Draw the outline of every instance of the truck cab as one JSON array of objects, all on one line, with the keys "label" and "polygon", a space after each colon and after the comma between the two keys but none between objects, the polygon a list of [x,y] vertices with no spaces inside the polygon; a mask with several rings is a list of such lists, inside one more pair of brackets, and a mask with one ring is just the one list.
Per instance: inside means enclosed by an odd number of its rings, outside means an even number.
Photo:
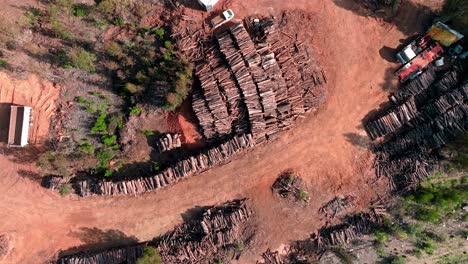
[{"label": "truck cab", "polygon": [[211,20],[211,24],[213,28],[216,28],[220,26],[234,18],[234,12],[230,9],[228,9],[221,14],[215,17]]},{"label": "truck cab", "polygon": [[214,6],[219,0],[198,0],[199,4],[207,11],[208,11],[208,12],[212,10]]}]

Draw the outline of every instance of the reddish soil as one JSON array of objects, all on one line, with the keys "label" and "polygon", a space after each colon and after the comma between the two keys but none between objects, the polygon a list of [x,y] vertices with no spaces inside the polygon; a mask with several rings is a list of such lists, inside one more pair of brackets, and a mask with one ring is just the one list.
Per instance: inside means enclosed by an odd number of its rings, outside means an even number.
[{"label": "reddish soil", "polygon": [[[341,1],[319,0],[274,1],[270,0],[252,0],[248,1],[233,1],[232,7],[238,16],[252,13],[265,14],[276,14],[285,8],[306,10],[309,14],[292,16],[288,19],[300,34],[310,37],[318,57],[328,74],[329,86],[329,99],[325,107],[314,116],[309,115],[298,123],[292,130],[284,133],[276,140],[235,158],[232,162],[181,182],[170,188],[136,197],[95,197],[87,199],[72,197],[61,198],[58,194],[47,190],[22,175],[28,175],[37,170],[32,164],[13,163],[8,156],[0,156],[0,167],[3,171],[0,181],[0,234],[10,238],[10,253],[2,260],[6,263],[41,263],[49,259],[59,250],[90,243],[113,244],[124,235],[140,240],[148,240],[170,229],[182,221],[182,214],[195,206],[205,206],[240,197],[249,197],[256,214],[257,237],[252,247],[238,263],[253,263],[267,247],[276,248],[281,244],[304,238],[324,224],[317,212],[318,208],[337,194],[358,196],[359,209],[363,209],[379,189],[372,183],[375,179],[372,173],[366,173],[370,156],[366,148],[367,140],[361,124],[362,118],[386,99],[387,93],[381,88],[390,86],[392,77],[387,74],[395,65],[382,59],[380,49],[385,46],[394,48],[410,31],[384,24],[373,19],[357,15],[351,10],[353,1]],[[308,207],[288,207],[271,193],[270,187],[280,172],[290,168],[298,172],[309,186],[311,197]],[[399,16],[401,22],[417,30],[419,9],[413,8]]]}]

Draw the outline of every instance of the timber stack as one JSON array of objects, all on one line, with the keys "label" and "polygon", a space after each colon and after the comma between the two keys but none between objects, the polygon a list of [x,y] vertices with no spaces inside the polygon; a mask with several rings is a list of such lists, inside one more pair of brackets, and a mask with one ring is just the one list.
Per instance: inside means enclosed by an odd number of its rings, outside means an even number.
[{"label": "timber stack", "polygon": [[137,245],[119,248],[115,248],[99,252],[94,253],[90,252],[84,252],[59,258],[55,263],[58,264],[95,264],[99,263],[112,264],[131,263],[135,263],[139,257],[143,255],[145,244]]},{"label": "timber stack", "polygon": [[283,262],[281,259],[281,258],[278,251],[271,251],[270,249],[266,249],[268,250],[262,254],[263,261],[257,261],[257,264],[282,264]]},{"label": "timber stack", "polygon": [[220,206],[211,208],[205,211],[199,218],[178,226],[172,231],[159,238],[156,243],[161,255],[162,263],[207,263],[219,256],[226,250],[235,246],[236,243],[244,240],[243,233],[247,223],[253,215],[253,211],[247,206],[245,199],[228,202]]},{"label": "timber stack", "polygon": [[159,138],[159,139],[157,143],[157,147],[159,152],[161,153],[164,152],[177,148],[181,147],[181,141],[180,134],[172,134],[168,133]]},{"label": "timber stack", "polygon": [[374,211],[370,213],[360,214],[347,218],[346,222],[341,224],[329,227],[325,227],[320,229],[315,239],[316,244],[319,250],[320,250],[334,246],[347,244],[353,240],[364,234],[368,234],[377,226],[383,223],[383,216],[375,213]]},{"label": "timber stack", "polygon": [[462,135],[468,130],[468,89],[467,66],[462,64],[455,64],[451,68],[437,71],[431,68],[401,88],[399,92],[390,97],[393,103],[392,108],[384,111],[374,119],[369,121],[364,125],[371,139],[382,138],[380,142],[376,144],[374,150],[377,154],[374,163],[377,176],[385,176],[391,178],[390,187],[395,191],[406,191],[415,187],[423,180],[432,173],[435,162],[434,150],[438,149]]},{"label": "timber stack", "polygon": [[319,209],[319,212],[329,218],[333,219],[337,216],[343,214],[344,211],[349,208],[353,206],[355,206],[355,197],[348,195],[349,196],[341,197],[336,197],[327,203]]},{"label": "timber stack", "polygon": [[[282,130],[289,128],[297,117],[311,110],[318,108],[325,98],[325,90],[326,78],[325,74],[310,57],[311,51],[306,47],[305,42],[283,37],[290,34],[282,34],[275,20],[271,18],[263,18],[260,23],[260,32],[249,32],[242,23],[234,24],[231,28],[203,41],[201,46],[200,56],[191,59],[196,63],[195,77],[200,81],[200,89],[195,89],[192,98],[192,105],[195,113],[200,123],[200,128],[207,141],[224,138],[233,132],[237,134],[251,133],[257,143],[273,138]],[[258,34],[266,37],[260,38]]]},{"label": "timber stack", "polygon": [[170,186],[183,179],[204,171],[213,167],[218,166],[229,161],[232,156],[255,146],[255,141],[251,134],[237,136],[217,146],[201,152],[200,154],[181,160],[168,168],[153,176],[147,177],[140,177],[116,181],[101,179],[98,180],[94,179],[81,180],[74,184],[78,194],[84,197],[92,195],[134,195],[159,189]]}]

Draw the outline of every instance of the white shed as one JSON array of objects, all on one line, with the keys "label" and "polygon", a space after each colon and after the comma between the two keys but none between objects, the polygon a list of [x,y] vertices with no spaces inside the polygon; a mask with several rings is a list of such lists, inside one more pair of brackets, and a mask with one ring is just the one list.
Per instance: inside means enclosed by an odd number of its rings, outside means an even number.
[{"label": "white shed", "polygon": [[31,113],[31,107],[26,106],[22,106],[12,105],[11,108],[9,128],[8,137],[8,145],[15,147],[23,147],[28,144],[29,134],[30,117]]}]

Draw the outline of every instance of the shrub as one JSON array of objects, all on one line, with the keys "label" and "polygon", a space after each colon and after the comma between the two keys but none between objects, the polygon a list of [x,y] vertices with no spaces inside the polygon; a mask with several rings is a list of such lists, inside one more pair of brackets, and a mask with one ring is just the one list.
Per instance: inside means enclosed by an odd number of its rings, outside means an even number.
[{"label": "shrub", "polygon": [[59,193],[62,197],[68,195],[70,192],[70,188],[69,184],[64,184],[60,186],[59,189]]},{"label": "shrub", "polygon": [[142,111],[142,108],[136,107],[130,107],[130,114],[136,115],[140,115]]},{"label": "shrub", "polygon": [[95,149],[94,145],[92,145],[92,144],[88,142],[85,142],[79,145],[79,149],[83,152],[89,154],[94,153]]},{"label": "shrub", "polygon": [[145,89],[142,86],[138,85],[137,85],[129,82],[125,84],[125,90],[131,93],[132,94],[139,93],[143,91]]},{"label": "shrub", "polygon": [[84,98],[80,96],[79,95],[76,99],[78,103],[85,104],[89,105],[93,103],[92,102],[88,100],[87,100]]},{"label": "shrub", "polygon": [[136,264],[160,264],[161,262],[161,257],[158,249],[154,247],[148,246],[146,246],[144,250],[143,255],[137,259]]},{"label": "shrub", "polygon": [[168,49],[172,48],[171,47],[171,42],[169,41],[164,41],[164,47]]},{"label": "shrub", "polygon": [[139,133],[145,136],[153,136],[154,134],[154,132],[150,130],[142,130],[138,131],[141,132]]},{"label": "shrub", "polygon": [[387,241],[388,241],[388,234],[385,232],[381,230],[377,230],[379,231],[375,231],[373,235],[374,235],[374,238],[378,243],[383,244]]},{"label": "shrub", "polygon": [[405,264],[406,262],[405,258],[404,258],[401,256],[390,256],[389,258],[388,256],[386,263],[393,264]]},{"label": "shrub", "polygon": [[102,138],[104,145],[112,147],[113,146],[116,144],[117,136],[115,135],[104,135]]},{"label": "shrub", "polygon": [[97,59],[95,55],[87,51],[82,48],[78,48],[71,51],[68,56],[70,63],[72,67],[79,68],[91,73],[95,72],[96,68],[95,64]]},{"label": "shrub", "polygon": [[416,216],[415,214],[416,219],[424,222],[437,223],[440,221],[440,216],[441,218],[439,211],[436,209],[421,207],[416,211]]},{"label": "shrub", "polygon": [[151,161],[153,170],[155,171],[153,172],[157,172],[156,173],[160,171],[161,167],[161,166],[158,162],[154,161]]},{"label": "shrub", "polygon": [[462,31],[461,33],[467,34],[468,32],[468,0],[445,0],[442,10],[442,15],[446,16],[452,20],[454,25],[457,29]]},{"label": "shrub", "polygon": [[96,120],[92,128],[91,129],[91,134],[102,134],[107,132],[107,128],[106,121],[107,116],[106,113],[101,113],[97,119]]},{"label": "shrub", "polygon": [[110,134],[110,135],[115,133],[117,129],[119,129],[123,128],[124,124],[124,117],[122,113],[115,113],[111,115],[110,115],[108,119],[108,124],[107,133]]},{"label": "shrub", "polygon": [[298,200],[306,202],[309,198],[309,196],[308,192],[301,188],[299,188],[298,191],[297,198]]},{"label": "shrub", "polygon": [[154,30],[154,34],[160,39],[163,39],[165,34],[165,30],[162,28],[159,27]]},{"label": "shrub", "polygon": [[72,41],[74,38],[72,33],[64,28],[62,24],[57,20],[53,18],[52,17],[51,22],[53,29],[52,29],[55,36],[61,39],[69,41]]},{"label": "shrub", "polygon": [[90,11],[90,6],[83,4],[75,4],[74,6],[73,4],[72,11],[73,15],[77,17],[84,17],[88,15]]},{"label": "shrub", "polygon": [[114,41],[112,41],[105,44],[105,51],[109,56],[117,58],[121,58],[125,56],[124,52],[121,46],[121,45]]},{"label": "shrub", "polygon": [[117,17],[112,20],[112,24],[120,26],[123,26],[125,23],[124,19],[121,17]]},{"label": "shrub", "polygon": [[7,62],[5,60],[1,60],[0,58],[0,67],[6,67],[7,66]]},{"label": "shrub", "polygon": [[96,159],[97,157],[99,167],[103,168],[107,168],[108,165],[111,160],[115,157],[115,153],[113,151],[106,149],[99,149],[96,154]]}]

